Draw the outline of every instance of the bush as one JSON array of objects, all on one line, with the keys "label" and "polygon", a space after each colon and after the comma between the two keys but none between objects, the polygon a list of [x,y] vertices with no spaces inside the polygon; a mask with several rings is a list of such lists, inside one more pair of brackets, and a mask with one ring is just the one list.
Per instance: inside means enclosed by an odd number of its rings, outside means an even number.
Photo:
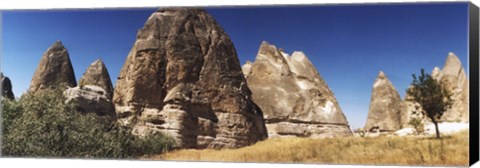
[{"label": "bush", "polygon": [[407,124],[409,124],[416,130],[417,134],[420,134],[424,132],[424,125],[422,119],[418,118],[410,118],[409,123]]},{"label": "bush", "polygon": [[424,132],[424,126],[423,117],[420,113],[416,113],[415,110],[413,113],[412,111],[412,116],[411,116],[409,121],[408,124],[410,125],[416,130],[417,134],[420,134]]},{"label": "bush", "polygon": [[35,95],[25,95],[17,102],[5,102],[2,117],[5,116],[3,124],[2,149],[2,155],[7,156],[36,157],[75,157],[98,158],[133,158],[153,154],[161,153],[172,148],[174,140],[161,134],[152,135],[144,137],[139,137],[131,134],[131,128],[118,126],[113,124],[105,124],[108,118],[99,116],[93,113],[82,114],[75,111],[74,105],[65,103],[65,99],[61,90],[50,90],[36,93]]},{"label": "bush", "polygon": [[8,134],[8,129],[11,125],[14,120],[19,117],[21,113],[19,112],[23,111],[21,105],[13,100],[1,98],[0,99],[2,99],[1,103],[2,109],[1,117],[2,121],[1,130],[3,134]]}]

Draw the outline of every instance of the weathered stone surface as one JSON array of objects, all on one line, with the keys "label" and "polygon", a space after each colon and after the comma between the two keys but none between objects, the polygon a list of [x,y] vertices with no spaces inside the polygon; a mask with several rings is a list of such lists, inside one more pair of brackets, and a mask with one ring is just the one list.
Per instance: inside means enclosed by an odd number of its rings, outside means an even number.
[{"label": "weathered stone surface", "polygon": [[[448,90],[452,93],[452,97],[453,103],[452,107],[445,112],[441,118],[440,122],[469,122],[469,92],[468,79],[466,75],[465,71],[459,59],[454,53],[450,52],[448,55],[443,69],[436,67],[432,70],[431,76],[438,81],[439,81],[446,85]],[[409,118],[412,117],[412,113],[415,109],[414,103],[405,100],[403,110],[402,125],[405,127],[410,127],[408,124]],[[430,119],[426,118],[424,121],[426,123],[430,122]],[[410,96],[407,93],[406,97]]]},{"label": "weathered stone surface", "polygon": [[5,98],[11,99],[13,100],[15,98],[12,89],[12,85],[11,80],[7,77],[2,74],[4,73],[0,73],[0,78],[1,96]]},{"label": "weathered stone surface", "polygon": [[[419,110],[416,109],[416,107],[420,107],[421,106],[417,103],[411,102],[412,101],[407,101],[411,96],[407,93],[405,96],[405,97],[402,104],[402,110],[401,115],[402,113],[401,120],[401,124],[402,128],[412,127],[413,126],[409,124],[410,120],[414,118],[419,118],[417,119],[423,118],[424,123],[429,121],[428,117],[423,116],[423,114],[421,114]],[[415,112],[415,114],[412,113]]]},{"label": "weathered stone surface", "polygon": [[253,64],[252,62],[247,60],[246,62],[242,67],[242,71],[244,74],[245,78],[248,78],[249,73],[250,75],[252,64]]},{"label": "weathered stone surface", "polygon": [[64,92],[64,94],[67,99],[66,102],[74,104],[78,112],[87,113],[95,113],[101,116],[109,116],[112,120],[116,117],[113,104],[107,96],[107,92],[102,88],[98,86],[90,85],[85,85],[66,89]]},{"label": "weathered stone surface", "polygon": [[448,90],[452,93],[453,104],[451,108],[445,112],[440,121],[447,122],[469,122],[469,92],[468,79],[466,75],[465,71],[460,60],[454,53],[450,52],[447,57],[445,64],[439,75],[437,76],[436,80],[440,81],[447,86]]},{"label": "weathered stone surface", "polygon": [[313,65],[303,53],[296,51],[290,56],[274,46],[266,42],[262,42],[254,63],[247,63],[242,68],[247,78],[248,85],[252,92],[252,96],[255,103],[262,109],[266,123],[269,137],[288,137],[292,136],[303,137],[322,137],[343,136],[352,135],[349,125],[334,95]]},{"label": "weathered stone surface", "polygon": [[262,111],[251,101],[251,94],[246,84],[235,49],[229,37],[210,15],[200,9],[175,8],[157,10],[149,17],[144,26],[137,34],[137,39],[128,56],[116,83],[113,99],[120,124],[135,124],[134,133],[142,135],[152,132],[163,132],[175,138],[179,147],[188,148],[235,148],[248,145],[267,137]]},{"label": "weathered stone surface", "polygon": [[402,101],[397,91],[393,85],[387,77],[384,72],[380,71],[376,79],[372,88],[371,100],[370,101],[369,111],[366,124],[364,129],[368,131],[377,126],[380,131],[387,131],[392,132],[401,129],[402,105]]},{"label": "weathered stone surface", "polygon": [[63,45],[60,41],[56,41],[52,46],[48,48],[46,52],[44,53],[36,70],[34,74],[30,85],[29,92],[32,93],[45,89],[50,88],[56,88],[60,86],[72,87],[76,87],[76,81],[73,68],[71,63],[67,49]]},{"label": "weathered stone surface", "polygon": [[105,65],[102,60],[98,59],[92,63],[87,69],[85,73],[84,73],[79,81],[79,85],[82,86],[89,85],[93,85],[98,86],[105,90],[107,98],[111,100],[113,95],[113,88],[111,80],[107,69]]}]

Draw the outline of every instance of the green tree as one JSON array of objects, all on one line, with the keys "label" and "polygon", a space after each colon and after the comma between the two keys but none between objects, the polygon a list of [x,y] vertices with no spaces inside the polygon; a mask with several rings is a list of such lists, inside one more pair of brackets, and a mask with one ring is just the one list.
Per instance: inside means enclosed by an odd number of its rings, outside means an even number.
[{"label": "green tree", "polygon": [[438,122],[446,110],[450,108],[453,103],[451,96],[452,95],[446,87],[440,82],[432,78],[432,76],[428,74],[425,74],[424,70],[422,67],[420,76],[417,77],[415,74],[412,74],[413,80],[409,89],[407,89],[407,94],[411,95],[407,99],[407,101],[418,103],[415,108],[417,110],[430,119],[435,126],[436,138],[440,138],[440,133],[438,127]]}]

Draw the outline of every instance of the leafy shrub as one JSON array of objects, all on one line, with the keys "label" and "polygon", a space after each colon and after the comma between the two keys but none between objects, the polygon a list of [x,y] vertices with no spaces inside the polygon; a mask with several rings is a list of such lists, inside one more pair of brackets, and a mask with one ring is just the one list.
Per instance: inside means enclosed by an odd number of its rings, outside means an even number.
[{"label": "leafy shrub", "polygon": [[151,135],[143,137],[132,135],[131,128],[118,126],[114,124],[106,124],[109,118],[96,115],[93,113],[79,113],[75,111],[74,105],[65,103],[65,99],[61,90],[49,90],[36,93],[35,95],[25,95],[17,102],[5,102],[2,117],[5,116],[3,124],[2,149],[2,155],[7,156],[40,157],[76,157],[99,158],[133,158],[145,155],[156,154],[161,153],[172,148],[174,140],[161,134]]},{"label": "leafy shrub", "polygon": [[418,133],[423,133],[424,131],[424,125],[422,119],[416,118],[412,118],[409,120],[409,124],[413,126],[413,127],[416,131]]},{"label": "leafy shrub", "polygon": [[410,125],[416,130],[417,134],[420,134],[424,132],[424,126],[423,117],[420,113],[412,112],[412,116],[411,116],[409,121],[408,124]]},{"label": "leafy shrub", "polygon": [[13,100],[1,98],[0,99],[2,99],[1,104],[2,114],[1,112],[2,126],[1,124],[2,129],[3,130],[1,130],[3,134],[8,134],[8,129],[14,120],[19,117],[21,113],[19,112],[23,111],[21,105]]}]

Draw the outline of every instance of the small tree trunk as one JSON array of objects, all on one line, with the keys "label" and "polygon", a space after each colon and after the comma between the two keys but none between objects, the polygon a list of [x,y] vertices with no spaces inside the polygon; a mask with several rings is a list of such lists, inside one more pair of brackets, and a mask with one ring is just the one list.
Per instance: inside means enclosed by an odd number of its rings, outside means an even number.
[{"label": "small tree trunk", "polygon": [[440,139],[440,134],[438,126],[438,123],[435,121],[433,121],[434,125],[435,125],[436,137],[438,139]]}]

